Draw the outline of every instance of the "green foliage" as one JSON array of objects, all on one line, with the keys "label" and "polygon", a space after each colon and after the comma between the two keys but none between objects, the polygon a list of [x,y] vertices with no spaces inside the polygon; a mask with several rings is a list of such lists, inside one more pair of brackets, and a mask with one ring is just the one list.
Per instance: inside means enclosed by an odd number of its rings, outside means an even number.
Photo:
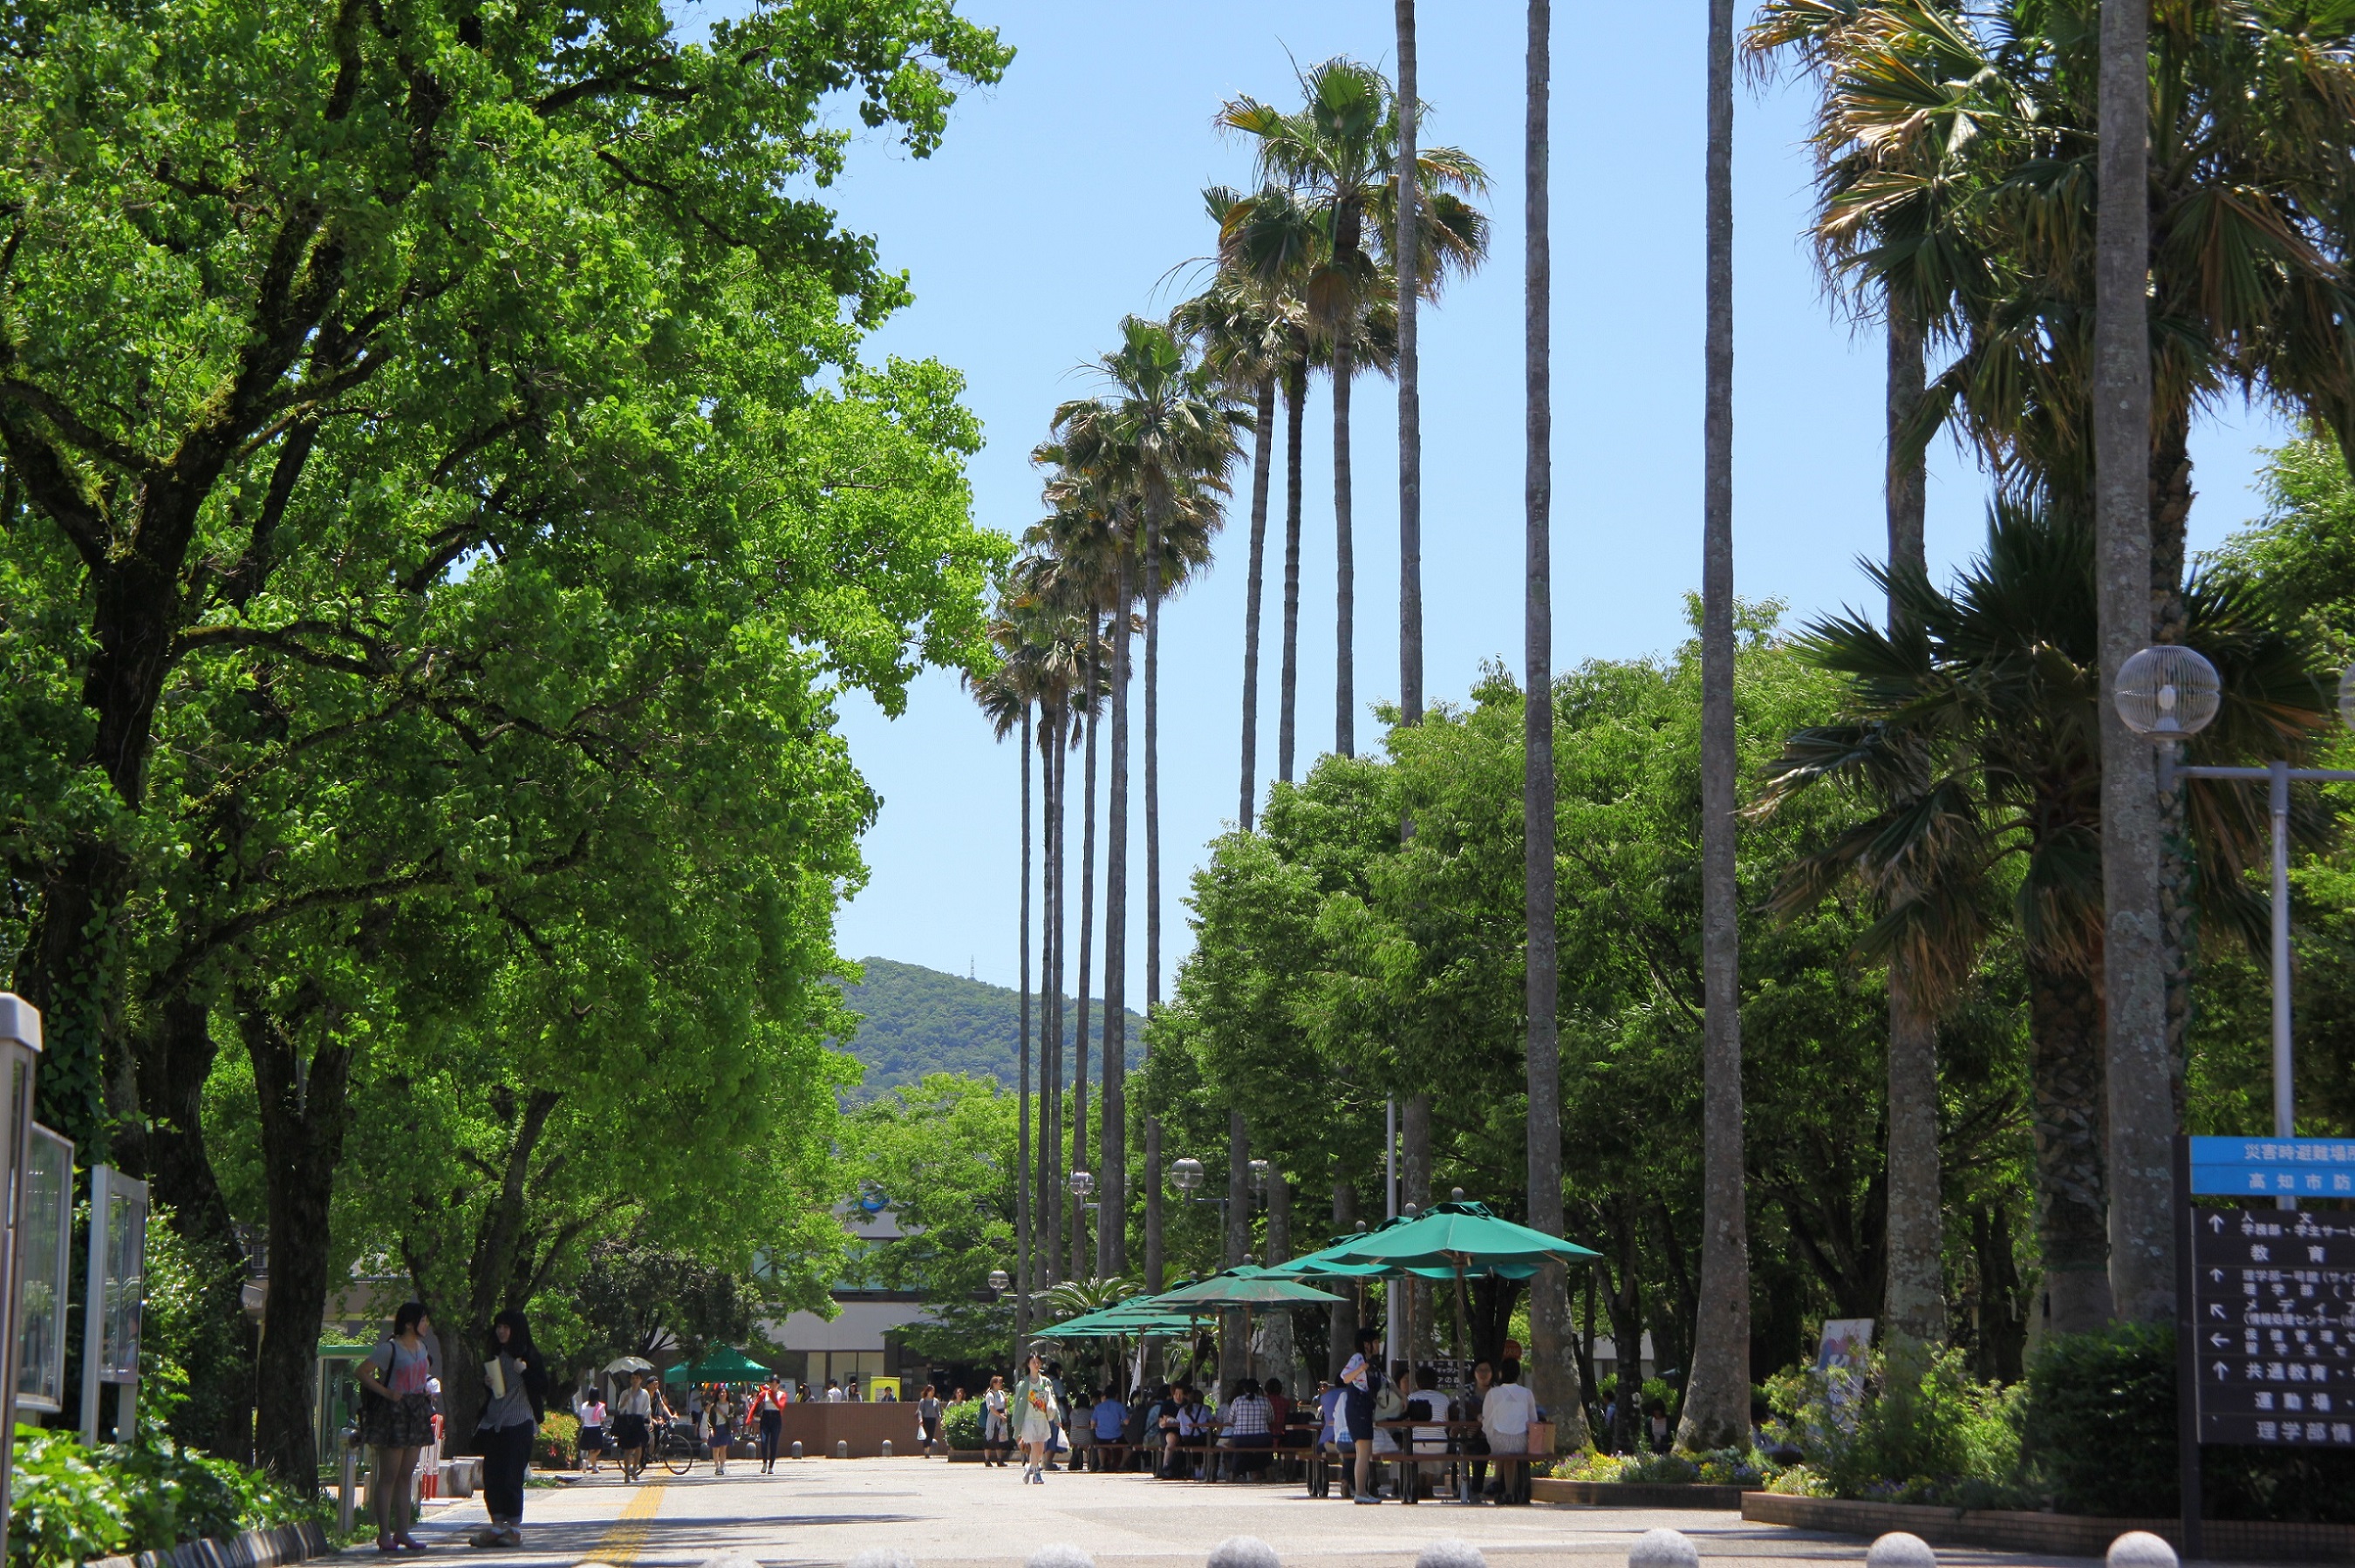
[{"label": "green foliage", "polygon": [[902,1332],[906,1343],[919,1353],[942,1360],[987,1360],[1001,1353],[1012,1336],[1011,1307],[999,1305],[986,1283],[989,1273],[1015,1257],[1016,1095],[992,1080],[938,1073],[894,1089],[858,1109],[844,1125],[845,1151],[854,1180],[848,1190],[868,1183],[887,1196],[905,1234],[869,1249],[855,1264],[858,1282],[922,1292],[932,1312]]},{"label": "green foliage", "polygon": [[693,1363],[717,1345],[742,1349],[751,1343],[765,1301],[752,1282],[730,1268],[715,1265],[684,1252],[619,1239],[597,1243],[589,1249],[589,1263],[573,1291],[581,1331],[570,1344],[571,1363],[582,1371],[627,1354],[646,1358],[675,1339],[677,1358]]},{"label": "green foliage", "polygon": [[2029,1367],[2029,1392],[2024,1435],[2026,1456],[2041,1473],[2062,1511],[2149,1517],[2171,1516],[2179,1508],[2175,1337],[2169,1325],[2117,1324],[2102,1333],[2058,1337],[2043,1347]]},{"label": "green foliage", "polygon": [[[1019,997],[1015,990],[871,955],[859,961],[860,979],[842,985],[843,1006],[857,1018],[856,1029],[840,1043],[864,1068],[864,1076],[850,1097],[864,1101],[890,1089],[915,1084],[932,1072],[991,1078],[1009,1086],[1018,1081]],[[1144,1019],[1129,1012],[1130,1060],[1138,1056]],[[1091,1000],[1089,1027],[1100,1040],[1103,1013],[1101,997]],[[1077,1013],[1076,999],[1066,998],[1067,1062]],[[1033,1049],[1039,1039],[1041,997],[1031,997]],[[1092,1084],[1100,1077],[1101,1057],[1092,1051],[1089,1061]]]},{"label": "green foliage", "polygon": [[9,1534],[10,1568],[58,1568],[107,1555],[167,1549],[181,1542],[319,1518],[317,1504],[240,1465],[168,1443],[86,1450],[69,1430],[17,1427]]},{"label": "green foliage", "polygon": [[578,1467],[580,1422],[577,1417],[568,1413],[551,1409],[536,1434],[533,1445],[533,1464],[539,1468],[553,1470],[571,1469]]},{"label": "green foliage", "polygon": [[943,1411],[943,1432],[944,1439],[950,1448],[962,1451],[978,1450],[982,1445],[986,1430],[986,1415],[983,1402],[979,1397],[947,1405]]}]

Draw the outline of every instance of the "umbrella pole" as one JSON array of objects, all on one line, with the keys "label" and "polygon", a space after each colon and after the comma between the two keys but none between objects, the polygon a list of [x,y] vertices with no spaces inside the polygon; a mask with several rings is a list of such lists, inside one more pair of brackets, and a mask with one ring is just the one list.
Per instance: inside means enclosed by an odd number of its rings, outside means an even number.
[{"label": "umbrella pole", "polygon": [[1460,1362],[1465,1359],[1465,1336],[1469,1321],[1468,1299],[1465,1263],[1459,1258],[1455,1261],[1455,1296],[1457,1307],[1455,1339],[1455,1358]]}]

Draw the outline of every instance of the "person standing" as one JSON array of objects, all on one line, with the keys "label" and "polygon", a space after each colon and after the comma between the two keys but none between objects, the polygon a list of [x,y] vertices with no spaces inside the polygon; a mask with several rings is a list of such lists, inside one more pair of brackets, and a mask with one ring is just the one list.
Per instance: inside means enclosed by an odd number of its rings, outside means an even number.
[{"label": "person standing", "polygon": [[1508,1489],[1505,1482],[1508,1468],[1504,1456],[1527,1455],[1529,1430],[1538,1414],[1534,1393],[1520,1382],[1520,1363],[1508,1358],[1497,1369],[1497,1381],[1482,1396],[1480,1410],[1481,1432],[1488,1455],[1499,1461],[1487,1495],[1519,1497],[1528,1470],[1525,1462],[1509,1465],[1513,1481]]},{"label": "person standing", "polygon": [[534,1437],[545,1414],[548,1381],[525,1316],[517,1310],[500,1312],[492,1324],[493,1356],[483,1370],[487,1396],[474,1437],[484,1459],[484,1495],[490,1525],[471,1538],[474,1547],[520,1547],[519,1527],[524,1507],[524,1484]]},{"label": "person standing", "polygon": [[1012,1428],[1010,1423],[1010,1403],[1002,1375],[993,1375],[983,1397],[985,1462],[1002,1468],[1007,1464],[1006,1453],[1012,1441]]},{"label": "person standing", "polygon": [[731,1392],[723,1384],[706,1407],[709,1427],[709,1452],[714,1465],[715,1475],[724,1475],[726,1464],[732,1447],[736,1421],[736,1409]]},{"label": "person standing", "polygon": [[1377,1360],[1382,1341],[1382,1329],[1370,1327],[1359,1328],[1355,1339],[1356,1349],[1342,1373],[1343,1398],[1339,1409],[1355,1456],[1353,1496],[1357,1504],[1378,1504],[1379,1499],[1372,1489],[1372,1464],[1377,1402],[1384,1390],[1384,1380]]},{"label": "person standing", "polygon": [[923,1387],[918,1404],[920,1424],[925,1445],[926,1456],[931,1456],[940,1444],[943,1404],[933,1385],[928,1384]]},{"label": "person standing", "polygon": [[575,1404],[575,1413],[580,1424],[578,1451],[587,1473],[592,1475],[600,1473],[606,1440],[606,1428],[609,1417],[608,1407],[592,1381],[584,1386]]},{"label": "person standing", "polygon": [[614,1431],[619,1460],[625,1481],[634,1482],[646,1463],[654,1405],[653,1397],[646,1388],[643,1371],[633,1371],[630,1375],[630,1386],[618,1396],[614,1406]]},{"label": "person standing", "polygon": [[1060,1415],[1060,1405],[1052,1380],[1047,1374],[1043,1358],[1035,1349],[1028,1358],[1026,1374],[1013,1391],[1012,1404],[1018,1424],[1017,1437],[1025,1453],[1024,1482],[1043,1484],[1048,1452]]},{"label": "person standing", "polygon": [[423,1304],[410,1300],[398,1308],[389,1333],[360,1364],[357,1374],[363,1392],[358,1424],[360,1440],[377,1452],[369,1489],[379,1552],[424,1550],[410,1532],[414,1475],[421,1451],[434,1443],[433,1394],[439,1388],[438,1351],[428,1339],[432,1325]]}]

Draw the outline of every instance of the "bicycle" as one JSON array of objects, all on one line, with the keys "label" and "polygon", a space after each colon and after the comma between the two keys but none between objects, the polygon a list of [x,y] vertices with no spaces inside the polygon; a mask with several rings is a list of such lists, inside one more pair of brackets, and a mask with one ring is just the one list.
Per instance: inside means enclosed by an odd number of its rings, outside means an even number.
[{"label": "bicycle", "polygon": [[687,1474],[701,1455],[703,1445],[692,1427],[682,1422],[666,1424],[654,1435],[652,1457],[661,1462],[673,1476]]}]

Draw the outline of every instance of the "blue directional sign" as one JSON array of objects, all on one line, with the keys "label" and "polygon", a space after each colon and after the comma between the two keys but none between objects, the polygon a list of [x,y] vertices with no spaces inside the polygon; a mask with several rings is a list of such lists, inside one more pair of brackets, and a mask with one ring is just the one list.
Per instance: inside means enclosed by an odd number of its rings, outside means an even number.
[{"label": "blue directional sign", "polygon": [[2191,1192],[2204,1196],[2355,1197],[2355,1139],[2299,1139],[2197,1136],[2190,1138]]}]

